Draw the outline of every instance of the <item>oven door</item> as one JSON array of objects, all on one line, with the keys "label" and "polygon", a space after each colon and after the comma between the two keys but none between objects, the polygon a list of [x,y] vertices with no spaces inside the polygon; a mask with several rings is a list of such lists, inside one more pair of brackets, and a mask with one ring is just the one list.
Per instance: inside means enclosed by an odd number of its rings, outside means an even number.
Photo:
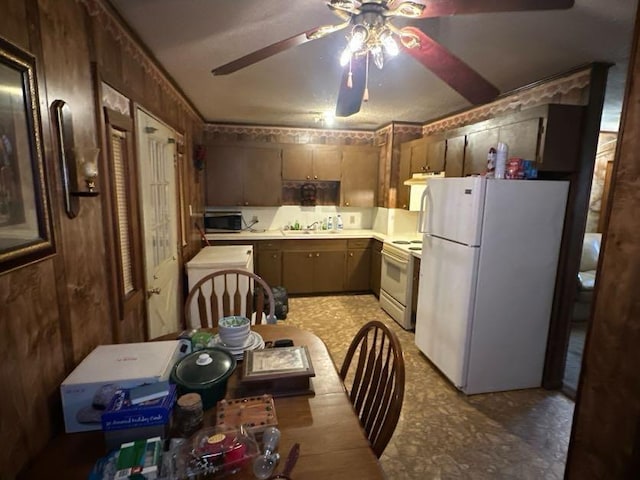
[{"label": "oven door", "polygon": [[410,258],[403,258],[391,252],[383,250],[382,253],[381,279],[381,289],[402,305],[407,307],[407,297],[410,286],[409,283],[409,266]]}]

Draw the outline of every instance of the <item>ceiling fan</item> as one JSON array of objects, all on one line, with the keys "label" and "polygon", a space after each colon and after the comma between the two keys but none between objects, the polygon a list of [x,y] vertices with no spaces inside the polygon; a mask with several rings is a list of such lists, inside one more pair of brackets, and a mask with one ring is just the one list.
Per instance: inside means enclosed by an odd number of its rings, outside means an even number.
[{"label": "ceiling fan", "polygon": [[428,18],[464,14],[562,9],[573,7],[574,0],[339,0],[328,0],[327,5],[334,14],[341,19],[343,23],[318,27],[272,44],[212,70],[213,75],[226,75],[258,62],[285,50],[348,28],[347,43],[340,59],[341,63],[345,68],[337,99],[336,116],[345,117],[358,112],[363,101],[368,99],[367,85],[370,60],[379,68],[383,67],[386,56],[393,56],[402,51],[410,55],[455,90],[472,104],[488,103],[499,94],[499,90],[468,65],[419,29],[409,26],[398,28],[392,23],[393,17],[418,18]]}]

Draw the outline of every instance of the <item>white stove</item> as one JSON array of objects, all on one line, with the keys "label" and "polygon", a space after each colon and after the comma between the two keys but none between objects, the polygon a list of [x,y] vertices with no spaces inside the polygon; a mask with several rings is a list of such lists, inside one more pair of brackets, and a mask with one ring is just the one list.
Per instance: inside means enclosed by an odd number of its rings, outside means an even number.
[{"label": "white stove", "polygon": [[382,257],[380,303],[381,308],[387,312],[393,319],[405,329],[409,330],[414,328],[414,320],[411,313],[412,298],[413,264],[412,253],[420,251],[422,242],[414,239],[393,239],[383,243]]}]

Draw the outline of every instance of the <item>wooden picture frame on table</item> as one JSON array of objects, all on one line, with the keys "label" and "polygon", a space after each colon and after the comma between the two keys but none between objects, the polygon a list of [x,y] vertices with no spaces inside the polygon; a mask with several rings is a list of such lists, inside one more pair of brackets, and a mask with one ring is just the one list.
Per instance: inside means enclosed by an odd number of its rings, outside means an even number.
[{"label": "wooden picture frame on table", "polygon": [[315,374],[307,346],[293,346],[289,347],[272,348],[246,351],[244,357],[241,383],[247,389],[247,393],[269,393],[275,397],[302,394],[313,393],[313,387],[310,380]]},{"label": "wooden picture frame on table", "polygon": [[55,253],[52,229],[51,216],[45,177],[42,136],[35,59],[31,54],[0,38],[0,274],[46,257]]}]

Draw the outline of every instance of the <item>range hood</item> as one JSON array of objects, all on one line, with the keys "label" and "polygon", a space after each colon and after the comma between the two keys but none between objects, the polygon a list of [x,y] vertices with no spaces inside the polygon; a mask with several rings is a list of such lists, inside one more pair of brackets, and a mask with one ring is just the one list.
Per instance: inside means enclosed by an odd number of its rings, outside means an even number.
[{"label": "range hood", "polygon": [[420,205],[422,193],[423,193],[429,179],[439,177],[444,177],[444,172],[440,172],[438,173],[414,173],[411,178],[403,182],[405,185],[410,186],[410,192],[409,211],[420,211],[421,206]]}]

